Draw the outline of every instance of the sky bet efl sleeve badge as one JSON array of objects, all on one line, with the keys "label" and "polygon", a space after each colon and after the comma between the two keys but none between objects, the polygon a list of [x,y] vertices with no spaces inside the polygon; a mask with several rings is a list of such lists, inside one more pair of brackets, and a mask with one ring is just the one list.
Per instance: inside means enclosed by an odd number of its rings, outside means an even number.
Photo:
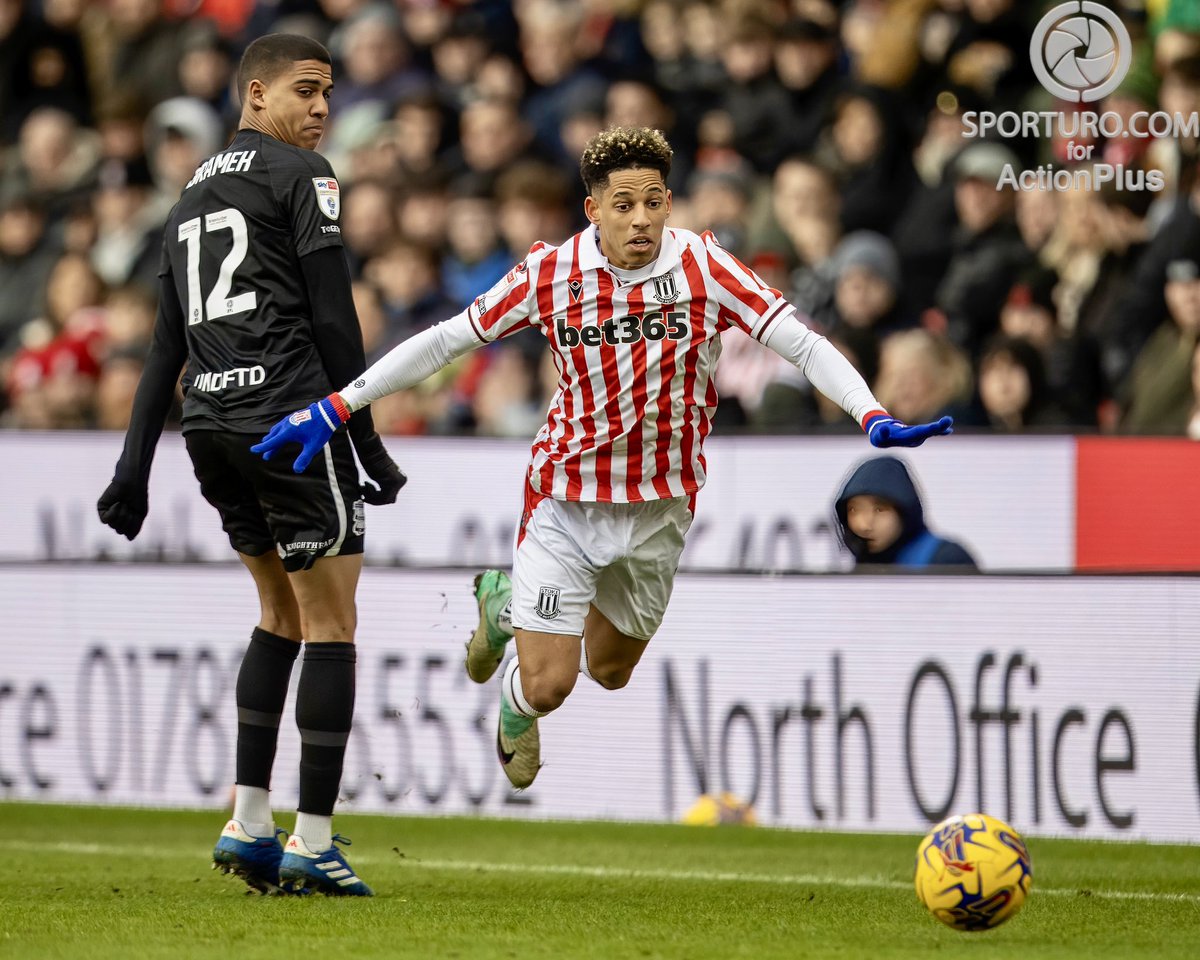
[{"label": "sky bet efl sleeve badge", "polygon": [[340,213],[340,190],[336,179],[330,177],[312,178],[317,197],[317,203],[321,213],[331,220],[337,220]]}]

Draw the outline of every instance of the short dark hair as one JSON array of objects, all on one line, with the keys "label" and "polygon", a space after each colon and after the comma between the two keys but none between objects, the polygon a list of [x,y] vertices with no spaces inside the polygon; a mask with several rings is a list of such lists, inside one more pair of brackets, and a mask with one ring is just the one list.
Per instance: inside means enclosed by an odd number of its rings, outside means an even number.
[{"label": "short dark hair", "polygon": [[268,84],[295,61],[313,60],[332,65],[332,59],[327,49],[320,43],[308,37],[296,34],[275,33],[263,36],[252,42],[243,53],[238,70],[238,88],[241,101],[245,102],[250,81],[254,78]]},{"label": "short dark hair", "polygon": [[661,132],[650,128],[614,127],[596,134],[585,146],[580,163],[580,175],[590,194],[604,190],[611,174],[618,170],[643,168],[657,170],[666,181],[671,168],[673,151]]}]

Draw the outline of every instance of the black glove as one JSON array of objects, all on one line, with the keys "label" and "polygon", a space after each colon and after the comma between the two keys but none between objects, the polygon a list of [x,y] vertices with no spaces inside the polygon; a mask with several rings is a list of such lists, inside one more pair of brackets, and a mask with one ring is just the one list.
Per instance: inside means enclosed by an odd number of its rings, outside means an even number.
[{"label": "black glove", "polygon": [[101,521],[131,541],[138,535],[148,511],[148,494],[146,486],[136,482],[130,482],[114,479],[100,497],[97,503],[98,514]]},{"label": "black glove", "polygon": [[360,460],[369,478],[374,483],[362,483],[359,494],[365,502],[374,505],[382,505],[395,503],[398,494],[407,481],[407,477],[394,462],[376,435],[375,442],[370,445],[368,450],[358,450]]}]

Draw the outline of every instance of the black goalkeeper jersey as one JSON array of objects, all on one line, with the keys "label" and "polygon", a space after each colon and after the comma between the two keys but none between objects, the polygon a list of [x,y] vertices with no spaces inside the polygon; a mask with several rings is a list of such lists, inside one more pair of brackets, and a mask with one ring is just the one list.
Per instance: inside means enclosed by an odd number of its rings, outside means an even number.
[{"label": "black goalkeeper jersey", "polygon": [[184,377],[183,430],[216,428],[250,433],[264,431],[280,417],[334,390],[314,343],[312,311],[302,272],[302,257],[324,247],[340,247],[340,189],[328,162],[319,154],[278,141],[257,131],[242,129],[228,147],[199,166],[167,220],[160,276],[170,276],[185,318],[188,363]]}]

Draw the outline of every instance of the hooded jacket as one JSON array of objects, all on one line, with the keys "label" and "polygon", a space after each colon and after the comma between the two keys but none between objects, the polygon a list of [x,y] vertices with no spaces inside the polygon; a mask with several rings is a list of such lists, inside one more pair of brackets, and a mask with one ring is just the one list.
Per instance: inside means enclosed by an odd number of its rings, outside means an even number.
[{"label": "hooded jacket", "polygon": [[[835,504],[840,534],[858,564],[888,564],[905,567],[964,566],[977,569],[976,561],[961,544],[932,533],[925,524],[922,504],[915,486],[903,462],[891,456],[881,456],[865,460],[847,480]],[[902,533],[895,543],[881,553],[869,554],[866,542],[851,531],[848,525],[847,504],[851,497],[867,495],[881,498],[895,505],[902,519]]]}]

